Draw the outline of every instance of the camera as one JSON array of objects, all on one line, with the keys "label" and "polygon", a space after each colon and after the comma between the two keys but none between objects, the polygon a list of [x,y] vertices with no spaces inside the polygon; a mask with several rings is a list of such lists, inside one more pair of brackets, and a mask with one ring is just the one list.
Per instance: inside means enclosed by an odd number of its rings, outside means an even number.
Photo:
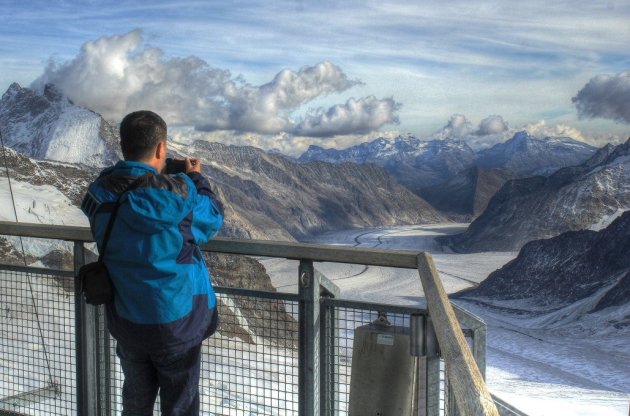
[{"label": "camera", "polygon": [[164,173],[169,174],[185,173],[186,171],[186,164],[185,160],[181,159],[179,159],[167,158]]}]

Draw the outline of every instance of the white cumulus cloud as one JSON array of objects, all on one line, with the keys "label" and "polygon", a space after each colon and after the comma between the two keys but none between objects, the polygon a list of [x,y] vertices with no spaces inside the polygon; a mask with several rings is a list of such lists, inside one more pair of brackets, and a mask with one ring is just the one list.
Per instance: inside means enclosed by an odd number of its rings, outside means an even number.
[{"label": "white cumulus cloud", "polygon": [[453,114],[445,126],[439,131],[434,134],[434,138],[445,139],[445,138],[458,139],[462,139],[468,136],[473,132],[472,123],[467,119],[465,115],[461,114]]},{"label": "white cumulus cloud", "polygon": [[476,133],[478,135],[482,135],[499,134],[504,132],[508,130],[509,128],[508,124],[505,121],[502,116],[498,115],[491,115],[486,118],[480,122],[478,130]]},{"label": "white cumulus cloud", "polygon": [[621,122],[630,123],[630,71],[625,71],[613,76],[609,75],[599,75],[592,78],[589,81],[577,94],[572,100],[576,107],[580,117],[585,118],[592,118],[597,117],[615,120]]},{"label": "white cumulus cloud", "polygon": [[535,137],[568,137],[585,142],[590,142],[590,139],[584,135],[581,131],[574,127],[565,124],[547,125],[546,120],[540,120],[540,121],[526,125],[524,128],[529,134]]},{"label": "white cumulus cloud", "polygon": [[378,99],[372,95],[361,99],[349,99],[344,105],[336,105],[325,111],[319,110],[313,114],[309,114],[292,130],[295,135],[323,137],[341,134],[351,134],[356,133],[363,134],[377,129],[384,124],[398,124],[399,121],[395,113],[401,106],[392,99]]},{"label": "white cumulus cloud", "polygon": [[162,50],[145,44],[140,29],[122,35],[104,37],[85,43],[76,58],[64,63],[50,62],[44,73],[33,84],[34,88],[42,90],[45,84],[52,83],[77,104],[87,107],[99,113],[109,120],[118,121],[129,112],[141,109],[150,109],[160,114],[171,124],[195,126],[203,131],[231,130],[269,134],[288,133],[312,134],[316,136],[370,132],[386,124],[399,122],[396,113],[401,105],[390,99],[378,99],[372,96],[350,99],[344,104],[335,105],[328,109],[316,109],[303,117],[293,117],[304,105],[316,99],[343,92],[362,83],[348,77],[340,67],[326,61],[294,71],[289,69],[282,70],[268,83],[261,85],[251,85],[240,77],[234,77],[228,70],[215,68],[197,57],[177,58],[166,58]]}]

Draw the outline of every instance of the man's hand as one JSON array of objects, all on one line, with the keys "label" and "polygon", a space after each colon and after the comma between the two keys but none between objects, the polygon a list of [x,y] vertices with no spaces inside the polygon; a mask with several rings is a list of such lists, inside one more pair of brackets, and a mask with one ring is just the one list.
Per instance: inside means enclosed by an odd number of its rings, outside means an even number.
[{"label": "man's hand", "polygon": [[187,173],[196,172],[201,173],[201,164],[199,160],[195,159],[185,158],[186,172]]}]

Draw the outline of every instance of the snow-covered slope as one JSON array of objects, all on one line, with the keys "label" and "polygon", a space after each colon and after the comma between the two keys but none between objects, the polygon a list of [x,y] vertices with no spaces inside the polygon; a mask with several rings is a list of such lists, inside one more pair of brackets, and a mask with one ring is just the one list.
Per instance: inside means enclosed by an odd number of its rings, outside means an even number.
[{"label": "snow-covered slope", "polygon": [[368,143],[363,143],[343,150],[327,149],[312,145],[299,159],[300,162],[315,161],[323,161],[335,163],[347,162],[362,163],[373,163],[383,167],[402,184],[415,191],[427,186],[435,185],[449,179],[459,172],[471,167],[475,158],[474,151],[465,143],[461,141],[448,139],[444,140],[424,141],[410,135],[398,137],[392,140],[380,138]]},{"label": "snow-covered slope", "polygon": [[80,163],[90,166],[104,166],[120,158],[114,129],[99,115],[85,108],[75,105],[62,95],[51,85],[46,86],[42,95],[13,83],[0,99],[0,129],[5,144],[32,158],[53,160],[71,163]]},{"label": "snow-covered slope", "polygon": [[586,230],[565,233],[550,239],[533,241],[524,246],[517,258],[493,273],[476,288],[467,289],[455,295],[455,301],[483,318],[488,326],[488,379],[490,387],[510,403],[532,415],[627,415],[630,395],[630,217],[630,210],[626,212],[601,232]]},{"label": "snow-covered slope", "polygon": [[630,209],[630,139],[624,144],[602,148],[590,159],[579,166],[563,168],[549,177],[535,177],[509,181],[495,195],[482,215],[477,218],[463,234],[440,240],[460,251],[518,250],[528,241],[552,237],[567,231],[586,229],[603,229],[624,211]]},{"label": "snow-covered slope", "polygon": [[[570,319],[577,319],[581,315],[609,308],[630,305],[630,211],[626,211],[610,225],[601,231],[584,230],[567,232],[549,239],[532,241],[523,247],[517,258],[492,274],[476,288],[460,293],[459,297],[487,298],[493,301],[502,300],[525,300],[531,304],[533,310],[553,310],[571,305],[575,308],[572,314],[551,318],[544,324],[548,325]],[[630,316],[624,316],[621,320],[611,324],[630,328]]]},{"label": "snow-covered slope", "polygon": [[[11,180],[11,189],[6,177],[0,177],[0,221],[16,221],[16,211],[18,222],[28,223],[53,224],[79,226],[88,226],[87,220],[76,205],[54,186],[45,184],[37,185],[21,180]],[[6,250],[0,250],[2,254],[7,256],[7,262],[15,263],[15,253],[21,253],[23,248],[29,263],[44,256],[54,250],[72,251],[72,247],[63,241],[26,238],[6,237],[0,244],[6,246]],[[12,190],[15,210],[12,201],[9,190]],[[7,245],[7,241],[11,244],[11,248]],[[3,256],[1,262],[6,262]]]},{"label": "snow-covered slope", "polygon": [[552,137],[536,138],[523,131],[517,133],[509,140],[504,143],[500,143],[487,150],[483,150],[477,154],[476,164],[485,169],[499,168],[510,171],[521,176],[533,176],[537,175],[546,176],[550,175],[561,168],[581,164],[593,155],[598,149],[585,143],[577,141],[567,137]]}]

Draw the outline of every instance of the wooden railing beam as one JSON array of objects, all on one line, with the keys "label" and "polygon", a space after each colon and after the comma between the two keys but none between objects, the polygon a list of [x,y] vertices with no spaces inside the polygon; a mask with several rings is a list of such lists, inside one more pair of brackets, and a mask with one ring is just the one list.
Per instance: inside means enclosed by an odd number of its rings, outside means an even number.
[{"label": "wooden railing beam", "polygon": [[435,324],[434,328],[442,355],[445,361],[448,375],[459,410],[463,416],[500,416],[462,332],[454,311],[441,282],[431,255],[427,253],[422,253],[417,256],[418,269],[426,300],[429,314]]}]

